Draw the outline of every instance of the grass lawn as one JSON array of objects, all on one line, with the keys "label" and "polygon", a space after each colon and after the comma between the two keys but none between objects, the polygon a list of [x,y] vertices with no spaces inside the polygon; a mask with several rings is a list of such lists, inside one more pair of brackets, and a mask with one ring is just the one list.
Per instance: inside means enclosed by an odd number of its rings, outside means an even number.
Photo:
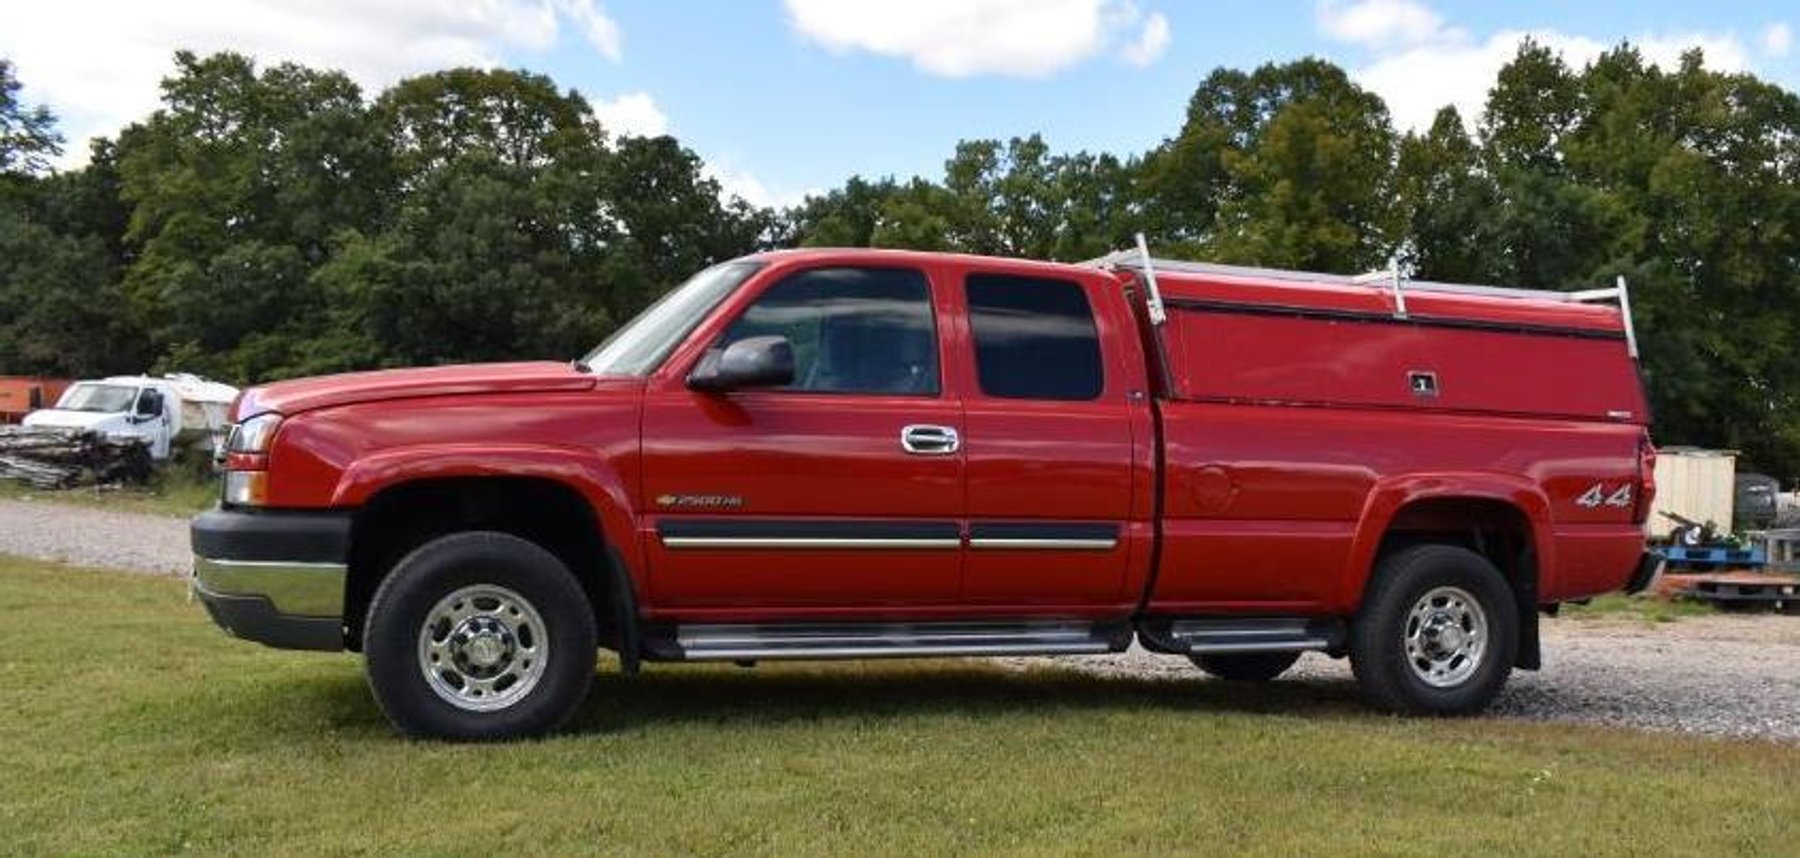
[{"label": "grass lawn", "polygon": [[1648,593],[1634,594],[1613,593],[1598,597],[1585,605],[1569,603],[1562,607],[1562,616],[1576,620],[1622,617],[1640,619],[1650,624],[1675,622],[1684,617],[1713,615],[1720,612],[1708,603],[1687,599],[1663,599]]},{"label": "grass lawn", "polygon": [[213,505],[218,499],[220,490],[217,480],[187,467],[172,467],[159,472],[146,486],[100,487],[88,486],[58,490],[35,489],[20,481],[0,479],[0,499],[41,500],[75,504],[117,511],[188,517]]},{"label": "grass lawn", "polygon": [[211,627],[177,581],[0,558],[0,675],[11,701],[0,723],[0,819],[11,853],[542,854],[598,851],[643,854],[935,854],[949,852],[1136,854],[1793,854],[1800,846],[1800,747],[1487,720],[1405,721],[1366,714],[1345,685],[1284,683],[1248,690],[1206,681],[1132,681],[1047,671],[1020,674],[972,663],[874,664],[740,668],[653,665],[637,679],[604,673],[573,734],[506,746],[457,746],[397,740],[370,701],[354,656],[282,653],[231,640]]}]

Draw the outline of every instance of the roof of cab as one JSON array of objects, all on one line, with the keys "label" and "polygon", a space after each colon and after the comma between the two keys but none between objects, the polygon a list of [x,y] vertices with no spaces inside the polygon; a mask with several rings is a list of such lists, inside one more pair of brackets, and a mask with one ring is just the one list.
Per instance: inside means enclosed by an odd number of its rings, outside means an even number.
[{"label": "roof of cab", "polygon": [[967,266],[984,266],[1016,271],[1031,270],[1048,275],[1073,276],[1095,273],[1096,269],[1081,264],[1055,262],[951,252],[868,248],[800,248],[766,251],[742,257],[748,260],[775,262],[827,261],[863,264],[908,264],[917,265],[949,263]]}]

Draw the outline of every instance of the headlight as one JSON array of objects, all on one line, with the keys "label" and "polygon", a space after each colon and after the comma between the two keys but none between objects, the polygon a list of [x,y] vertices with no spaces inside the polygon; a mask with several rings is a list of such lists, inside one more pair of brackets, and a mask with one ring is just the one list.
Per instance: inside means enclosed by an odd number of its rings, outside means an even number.
[{"label": "headlight", "polygon": [[227,453],[258,454],[266,453],[274,434],[282,419],[281,415],[274,413],[266,413],[248,419],[236,425],[232,430],[227,443]]},{"label": "headlight", "polygon": [[266,456],[282,417],[275,413],[266,413],[245,420],[233,427],[225,445],[223,499],[226,504],[242,506],[262,506],[267,496],[268,477]]}]

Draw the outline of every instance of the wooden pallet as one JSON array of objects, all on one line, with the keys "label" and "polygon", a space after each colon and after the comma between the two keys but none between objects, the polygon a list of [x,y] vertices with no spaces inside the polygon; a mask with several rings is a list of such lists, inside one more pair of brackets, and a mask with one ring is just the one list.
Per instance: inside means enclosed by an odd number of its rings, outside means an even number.
[{"label": "wooden pallet", "polygon": [[1768,562],[1768,555],[1761,546],[1752,546],[1747,548],[1719,545],[1698,546],[1666,546],[1656,550],[1665,557],[1671,569],[1691,568],[1695,569],[1722,570],[1732,568],[1760,568]]},{"label": "wooden pallet", "polygon": [[1658,590],[1665,595],[1706,601],[1726,610],[1769,609],[1800,614],[1800,575],[1774,574],[1751,572],[1721,572],[1692,574],[1665,574]]}]

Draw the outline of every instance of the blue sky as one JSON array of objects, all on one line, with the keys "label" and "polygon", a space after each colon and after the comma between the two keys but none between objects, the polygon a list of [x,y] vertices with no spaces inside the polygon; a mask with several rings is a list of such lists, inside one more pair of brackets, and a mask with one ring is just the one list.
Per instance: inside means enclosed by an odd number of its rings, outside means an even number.
[{"label": "blue sky", "polygon": [[[590,97],[603,121],[621,131],[674,133],[706,159],[728,188],[762,203],[784,203],[840,183],[849,175],[937,175],[958,139],[1043,133],[1054,148],[1140,152],[1176,131],[1195,83],[1215,66],[1246,67],[1313,54],[1332,59],[1389,101],[1399,126],[1416,125],[1447,101],[1476,107],[1489,80],[1525,32],[1534,34],[1578,64],[1622,38],[1638,42],[1653,59],[1671,61],[1685,45],[1703,45],[1714,66],[1751,71],[1794,89],[1800,80],[1800,9],[1791,2],[1453,2],[1449,0],[1320,0],[1181,2],[1170,0],[529,0],[206,0],[66,2],[15,7],[0,35],[0,54],[15,60],[29,97],[52,104],[72,140],[108,133],[155,107],[155,85],[175,48],[242,50],[265,62],[287,59],[345,69],[371,90],[413,73],[456,64],[501,65],[539,70]],[[67,163],[80,163],[78,142]]]}]

